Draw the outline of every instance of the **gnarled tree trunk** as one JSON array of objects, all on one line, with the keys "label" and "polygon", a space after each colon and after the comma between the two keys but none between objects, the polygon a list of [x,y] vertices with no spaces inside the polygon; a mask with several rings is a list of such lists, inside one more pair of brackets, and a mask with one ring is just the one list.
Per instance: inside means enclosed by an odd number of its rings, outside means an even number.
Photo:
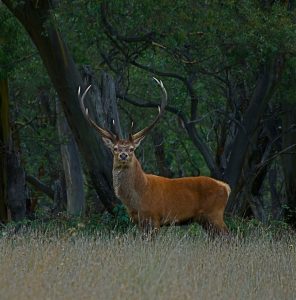
[{"label": "gnarled tree trunk", "polygon": [[225,181],[229,183],[232,189],[232,192],[227,207],[226,211],[233,214],[237,214],[241,215],[240,207],[245,207],[244,203],[238,203],[238,197],[241,192],[240,188],[240,184],[243,168],[248,159],[248,152],[252,139],[254,142],[255,135],[258,129],[259,122],[266,111],[270,100],[271,99],[280,80],[284,64],[284,59],[280,54],[262,67],[252,98],[243,118],[242,124],[238,129],[235,137],[231,145],[231,150],[227,164],[224,177]]}]

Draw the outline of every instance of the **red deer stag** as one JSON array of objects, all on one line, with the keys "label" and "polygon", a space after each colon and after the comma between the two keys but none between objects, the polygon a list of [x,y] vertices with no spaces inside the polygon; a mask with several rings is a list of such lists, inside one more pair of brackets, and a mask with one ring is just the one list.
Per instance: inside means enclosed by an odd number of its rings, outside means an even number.
[{"label": "red deer stag", "polygon": [[171,179],[151,174],[147,174],[143,171],[140,163],[136,157],[134,152],[146,135],[155,125],[159,120],[163,114],[167,103],[167,92],[162,82],[154,78],[162,90],[163,96],[161,105],[157,116],[151,125],[134,134],[130,134],[128,139],[120,139],[118,135],[100,127],[89,117],[88,110],[84,104],[85,97],[91,86],[88,87],[81,96],[80,86],[78,92],[78,96],[83,114],[90,123],[99,133],[107,147],[109,147],[113,154],[113,184],[116,195],[124,204],[133,222],[138,224],[143,230],[158,230],[161,225],[176,223],[183,223],[191,220],[196,221],[206,228],[212,228],[214,232],[223,233],[227,233],[228,229],[223,220],[224,210],[227,203],[230,192],[230,188],[228,184],[209,177],[202,176]]}]

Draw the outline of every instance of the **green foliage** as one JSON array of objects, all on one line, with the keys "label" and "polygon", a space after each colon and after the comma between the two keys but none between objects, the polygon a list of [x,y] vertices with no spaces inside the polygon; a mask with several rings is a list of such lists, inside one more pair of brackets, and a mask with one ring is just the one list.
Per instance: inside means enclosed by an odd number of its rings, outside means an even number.
[{"label": "green foliage", "polygon": [[121,228],[125,228],[130,226],[131,224],[131,222],[126,210],[124,206],[124,205],[120,204],[122,205],[117,205],[113,210],[114,215],[116,219],[117,225],[116,223],[116,227]]},{"label": "green foliage", "polygon": [[[210,76],[202,75],[205,69],[209,72],[216,72],[218,68],[222,69],[231,67],[232,76],[237,78],[237,84],[248,83],[251,90],[256,71],[261,63],[278,51],[293,52],[295,47],[295,25],[293,21],[294,12],[279,4],[273,5],[271,10],[264,10],[254,1],[229,1],[225,3],[218,1],[179,1],[173,4],[168,1],[113,1],[109,2],[108,19],[121,35],[132,36],[136,34],[144,34],[151,31],[156,32],[154,41],[168,49],[164,50],[156,46],[147,48],[139,57],[139,62],[150,67],[184,76],[198,72],[201,74],[194,84],[199,100],[199,116],[206,116],[199,125],[200,130],[214,153],[217,141],[212,126],[213,122],[220,124],[224,114],[212,112],[226,105],[225,95],[221,94],[220,81]],[[103,31],[101,19],[101,2],[76,0],[74,1],[63,1],[53,13],[55,23],[61,30],[77,62],[81,64],[89,64],[97,71],[108,66],[101,64],[102,59],[98,53],[107,53],[114,47]],[[165,138],[168,160],[175,174],[181,171],[189,175],[196,174],[198,168],[202,170],[202,174],[208,174],[207,168],[201,156],[192,145],[184,130],[179,130],[175,116],[167,114],[160,127],[166,134]],[[16,66],[13,83],[21,93],[18,98],[32,100],[27,104],[31,105],[38,89],[42,86],[50,88],[50,84],[39,59],[33,56],[28,63],[22,63]],[[1,7],[0,15],[3,19],[4,36],[10,40],[0,61],[13,61],[11,56],[20,58],[33,50],[25,35],[16,22],[9,14],[5,7]],[[159,99],[159,94],[150,79],[152,75],[131,66],[128,69],[130,86],[129,93],[144,99]],[[164,79],[170,98],[170,104],[186,113],[190,110],[190,103],[187,92],[183,84],[171,79]],[[131,115],[135,116],[135,122],[138,128],[144,127],[155,114],[155,110],[141,109],[119,102],[123,106],[128,106]],[[48,148],[54,146],[53,127],[40,131],[41,136],[34,137],[39,149],[37,152],[44,152],[40,147]],[[150,142],[143,143],[144,152],[140,154],[146,170],[156,172]],[[44,153],[36,159],[36,147],[29,147],[30,143],[25,141],[29,153],[35,152],[34,155],[28,156],[28,166],[32,166],[49,155]],[[181,62],[186,57],[169,55],[174,52],[181,54],[187,52],[187,60],[198,62],[190,65]],[[123,110],[120,117],[126,129],[131,124]],[[19,123],[24,124],[27,117],[25,112],[21,111]],[[138,45],[129,45],[127,49],[128,53],[133,52]],[[52,136],[44,146],[37,141],[44,141],[43,137]],[[15,37],[22,42],[22,48],[15,45]],[[115,56],[119,64],[126,64],[120,56]],[[55,156],[58,150],[47,150]],[[33,110],[28,107],[27,111],[31,116]],[[35,157],[31,162],[30,157]]]},{"label": "green foliage", "polygon": [[[0,238],[15,234],[34,231],[43,233],[47,235],[56,235],[60,237],[70,238],[78,236],[94,236],[101,235],[105,237],[130,233],[137,235],[141,234],[139,228],[129,220],[125,210],[121,205],[113,210],[117,215],[113,216],[107,213],[97,214],[93,214],[88,217],[70,217],[65,214],[61,214],[44,219],[29,220],[27,219],[21,222],[16,223],[12,222],[0,228]],[[246,220],[239,218],[226,218],[226,223],[230,230],[230,235],[221,238],[244,240],[243,239],[249,240],[259,236],[268,240],[272,240],[285,235],[292,231],[288,224],[282,221],[272,221],[268,224],[263,224],[259,221],[255,219]],[[188,225],[176,226],[165,226],[161,228],[159,235],[164,236],[168,236],[173,235],[181,238],[185,236],[194,239],[206,239],[211,236],[197,223],[192,223]]]},{"label": "green foliage", "polygon": [[240,218],[226,218],[225,222],[232,233],[233,234],[238,237],[242,237],[247,238],[251,237],[255,234],[259,233],[267,237],[273,238],[281,235],[286,233],[291,230],[288,224],[283,221],[272,220],[267,224],[262,223],[258,220],[254,218],[249,220],[247,220]]},{"label": "green foliage", "polygon": [[[159,102],[160,93],[151,79],[154,75],[129,63],[134,60],[138,63],[160,72],[172,73],[183,78],[190,79],[198,99],[197,121],[196,125],[199,133],[214,155],[217,150],[219,135],[227,114],[240,120],[241,116],[233,116],[231,100],[236,99],[250,100],[262,64],[279,53],[285,53],[288,67],[280,87],[280,95],[286,95],[273,100],[295,101],[295,54],[296,36],[295,11],[277,1],[269,8],[259,5],[259,1],[167,1],[146,0],[140,1],[113,0],[108,2],[107,19],[121,36],[140,36],[153,31],[153,42],[141,43],[123,43],[123,54],[117,49],[115,41],[108,38],[103,27],[101,17],[101,1],[69,0],[59,2],[58,7],[52,10],[53,15],[52,22],[58,27],[78,65],[89,64],[97,74],[103,69],[113,74],[120,88],[136,98],[145,101]],[[12,99],[13,118],[18,125],[20,135],[23,163],[28,174],[37,175],[40,166],[46,165],[46,174],[43,179],[49,186],[55,178],[61,164],[57,134],[54,121],[55,101],[56,95],[54,91],[35,48],[30,41],[28,36],[4,6],[0,4],[0,22],[1,26],[0,47],[0,77],[9,77]],[[164,133],[164,146],[167,162],[174,175],[197,175],[199,169],[203,175],[209,175],[209,171],[204,159],[187,135],[186,130],[180,126],[180,120],[176,114],[167,113],[157,128]],[[166,76],[162,77],[169,94],[169,105],[182,112],[189,120],[191,105],[188,90],[182,81]],[[119,100],[121,122],[125,131],[130,125],[130,118],[134,118],[136,130],[144,127],[155,117],[156,109],[138,108]],[[145,171],[158,173],[151,138],[147,137],[137,152]],[[116,228],[128,228],[130,223],[123,207],[118,207],[114,210],[118,218],[102,217]],[[49,107],[52,114],[44,115],[38,97],[41,91],[46,91],[49,95]],[[228,225],[235,231],[248,231],[247,226],[237,224],[231,219]],[[105,56],[110,57],[112,67],[105,61]],[[94,221],[88,228],[97,228]],[[193,226],[188,231],[200,231]],[[242,86],[247,94],[239,93]],[[72,226],[77,229],[77,222]]]},{"label": "green foliage", "polygon": [[29,56],[28,51],[31,47],[28,36],[25,34],[23,29],[20,24],[16,21],[15,17],[10,14],[6,7],[2,4],[0,4],[0,22],[1,26],[0,39],[0,79],[6,78],[12,75],[15,69],[17,60],[21,60],[19,61],[26,60]]},{"label": "green foliage", "polygon": [[124,220],[121,218],[114,217],[107,213],[99,214],[94,214],[90,217],[71,217],[62,213],[61,214],[47,218],[40,218],[33,220],[26,219],[18,223],[12,222],[0,228],[0,238],[9,235],[17,234],[18,232],[35,231],[41,232],[45,234],[69,237],[74,237],[78,235],[92,235],[101,234],[107,236],[114,233],[124,233],[133,230],[134,225],[129,222],[129,220]]}]

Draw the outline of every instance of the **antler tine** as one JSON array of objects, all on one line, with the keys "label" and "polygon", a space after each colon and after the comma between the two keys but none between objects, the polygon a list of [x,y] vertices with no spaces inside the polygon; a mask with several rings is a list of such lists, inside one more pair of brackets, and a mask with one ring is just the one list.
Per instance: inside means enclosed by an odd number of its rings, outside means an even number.
[{"label": "antler tine", "polygon": [[143,138],[156,124],[162,116],[165,110],[165,108],[167,104],[167,92],[161,80],[159,80],[153,77],[154,81],[155,80],[162,90],[163,94],[161,105],[159,106],[158,107],[159,112],[157,116],[154,121],[150,125],[138,132],[132,135],[131,136],[133,140],[135,140]]},{"label": "antler tine", "polygon": [[132,119],[131,124],[128,135],[129,140],[132,141],[133,137],[132,133],[134,126],[134,122]]},{"label": "antler tine", "polygon": [[80,104],[81,109],[83,114],[86,119],[98,132],[102,137],[112,140],[116,140],[116,136],[112,133],[107,130],[104,129],[97,125],[89,116],[88,112],[88,108],[85,108],[84,101],[86,95],[91,87],[91,85],[89,85],[82,95],[81,97],[81,88],[79,85],[78,92],[78,97]]},{"label": "antler tine", "polygon": [[91,87],[91,86],[90,84],[84,92],[82,96],[80,95],[81,89],[81,88],[79,85],[78,92],[78,97],[80,104],[81,109],[86,119],[89,121],[88,110],[86,107],[85,109],[84,100],[87,93]]}]

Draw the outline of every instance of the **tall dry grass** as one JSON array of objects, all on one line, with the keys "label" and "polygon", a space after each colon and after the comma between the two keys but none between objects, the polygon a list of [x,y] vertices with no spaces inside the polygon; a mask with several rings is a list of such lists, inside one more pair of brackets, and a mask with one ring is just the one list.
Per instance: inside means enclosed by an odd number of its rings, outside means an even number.
[{"label": "tall dry grass", "polygon": [[296,237],[289,234],[276,238],[270,238],[268,234],[258,232],[246,239],[233,238],[228,240],[218,239],[209,239],[205,236],[191,237],[186,234],[178,234],[174,229],[163,232],[152,242],[142,241],[140,237],[131,233],[106,236],[100,234],[75,236],[64,234],[49,234],[31,231],[5,237],[0,239],[0,299],[144,299],[296,299]]}]

